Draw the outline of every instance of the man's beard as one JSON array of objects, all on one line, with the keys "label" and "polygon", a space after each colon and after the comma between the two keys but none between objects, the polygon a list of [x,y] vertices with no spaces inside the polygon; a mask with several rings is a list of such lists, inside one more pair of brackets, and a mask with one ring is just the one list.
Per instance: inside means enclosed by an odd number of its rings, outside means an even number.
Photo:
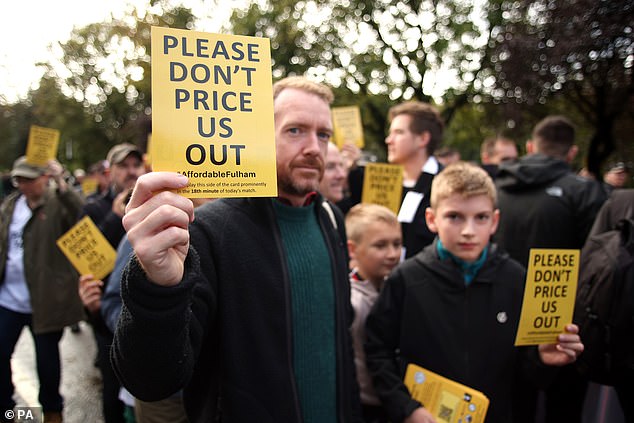
[{"label": "man's beard", "polygon": [[299,181],[295,180],[288,174],[278,174],[278,184],[279,190],[287,194],[295,196],[303,196],[315,191],[318,191],[319,186],[319,182],[317,180],[313,180],[303,179]]},{"label": "man's beard", "polygon": [[298,196],[304,196],[312,192],[319,190],[319,182],[323,176],[324,168],[323,163],[318,157],[313,159],[306,159],[300,164],[305,165],[309,165],[319,169],[319,177],[315,179],[293,179],[292,174],[294,167],[294,163],[290,163],[288,172],[283,173],[278,171],[277,178],[278,176],[278,186],[281,191],[289,195]]}]

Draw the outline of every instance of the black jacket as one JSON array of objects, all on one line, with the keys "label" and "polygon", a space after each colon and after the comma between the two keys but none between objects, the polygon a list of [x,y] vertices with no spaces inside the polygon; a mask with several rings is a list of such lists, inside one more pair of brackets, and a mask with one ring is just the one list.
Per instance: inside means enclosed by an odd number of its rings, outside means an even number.
[{"label": "black jacket", "polygon": [[[293,374],[292,328],[289,278],[283,245],[270,198],[216,200],[196,209],[196,218],[190,228],[191,239],[183,281],[174,287],[157,286],[149,282],[135,259],[129,263],[122,279],[123,307],[112,350],[113,366],[122,383],[137,398],[148,401],[165,398],[183,387],[186,411],[191,422],[211,422],[218,417],[224,422],[301,422],[301,412]],[[339,423],[359,421],[359,393],[354,371],[352,344],[349,330],[352,320],[352,312],[345,251],[346,241],[341,213],[334,208],[326,211],[319,196],[315,208],[331,257],[336,313],[337,404]],[[333,228],[332,217],[336,217],[338,231]]]},{"label": "black jacket", "polygon": [[[406,258],[414,256],[426,246],[433,242],[435,235],[428,229],[425,218],[425,211],[430,205],[431,185],[435,175],[422,171],[414,187],[403,189],[401,203],[402,204],[407,192],[411,191],[423,194],[422,200],[418,206],[413,219],[410,223],[401,222],[401,226]],[[365,167],[358,167],[351,172],[348,176],[348,182],[351,195],[336,204],[345,214],[355,205],[360,203],[362,198],[363,186],[365,171]],[[440,169],[443,168],[439,163]]]},{"label": "black jacket", "polygon": [[581,249],[592,226],[598,211],[606,198],[605,192],[597,182],[576,175],[564,161],[539,154],[523,156],[519,161],[511,163],[501,163],[496,181],[500,214],[500,222],[494,238],[499,245],[523,265],[527,265],[530,248],[546,248]]},{"label": "black jacket", "polygon": [[81,216],[88,215],[109,242],[113,248],[117,248],[120,241],[125,233],[122,223],[122,218],[112,211],[112,204],[117,194],[111,189],[102,195],[97,196],[85,203]]},{"label": "black jacket", "polygon": [[377,392],[393,423],[401,422],[421,405],[411,397],[402,381],[408,364],[414,363],[448,378],[483,392],[490,400],[486,423],[508,423],[512,421],[512,393],[518,371],[532,375],[534,380],[548,382],[547,376],[552,372],[538,359],[535,347],[514,347],[522,304],[525,276],[524,268],[492,245],[485,263],[469,286],[465,286],[461,270],[451,259],[440,261],[434,243],[415,256],[398,266],[388,279],[366,322],[366,359]]}]

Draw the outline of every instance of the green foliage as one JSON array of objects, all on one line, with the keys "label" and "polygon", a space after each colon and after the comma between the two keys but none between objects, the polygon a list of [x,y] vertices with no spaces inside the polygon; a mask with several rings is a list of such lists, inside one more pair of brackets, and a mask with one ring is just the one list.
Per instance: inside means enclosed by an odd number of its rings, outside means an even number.
[{"label": "green foliage", "polygon": [[[549,113],[567,114],[578,126],[578,139],[583,155],[576,164],[579,168],[589,161],[594,168],[611,159],[634,160],[631,139],[634,110],[632,13],[634,0],[490,0],[483,3],[466,0],[328,0],[278,1],[262,0],[234,10],[224,32],[267,37],[271,40],[274,80],[290,75],[307,75],[332,86],[336,95],[335,106],[360,105],[367,150],[384,161],[387,110],[394,104],[411,98],[438,104],[447,124],[444,144],[457,148],[465,159],[478,160],[480,141],[499,132],[515,140],[521,149],[535,123]],[[151,123],[150,26],[195,29],[197,23],[190,9],[170,6],[170,0],[147,0],[146,8],[129,6],[121,15],[74,30],[69,41],[59,45],[63,55],[59,63],[44,64],[47,70],[39,85],[24,102],[0,106],[0,166],[8,169],[14,158],[23,153],[31,123],[61,130],[60,160],[72,168],[86,166],[103,157],[112,145],[126,140],[144,147]],[[433,79],[452,81],[440,90],[434,89]],[[216,1],[204,5],[213,9]]]},{"label": "green foliage", "polygon": [[[24,108],[7,106],[10,131],[5,135],[10,142],[6,148],[23,154],[30,125],[35,124],[61,130],[59,157],[68,168],[86,167],[98,160],[103,159],[111,146],[121,142],[131,142],[145,148],[151,122],[150,26],[169,26],[175,28],[192,28],[193,17],[190,10],[181,7],[170,8],[167,1],[151,1],[146,12],[131,7],[120,17],[113,17],[106,22],[91,24],[73,31],[69,40],[59,46],[62,52],[60,63],[44,63],[46,70],[38,88],[29,93],[29,99],[23,104]],[[16,154],[10,154],[0,158],[4,167],[9,167]],[[4,130],[0,136],[5,137]]]},{"label": "green foliage", "polygon": [[634,95],[633,63],[634,59],[634,35],[632,26],[633,0],[602,1],[590,0],[547,0],[512,2],[512,8],[507,11],[508,19],[500,25],[494,57],[493,68],[497,73],[495,88],[490,92],[493,98],[512,107],[539,109],[549,102],[562,105],[561,112],[578,114],[581,122],[591,125],[595,129],[587,150],[588,169],[598,174],[601,164],[621,143],[615,136],[615,128]]}]

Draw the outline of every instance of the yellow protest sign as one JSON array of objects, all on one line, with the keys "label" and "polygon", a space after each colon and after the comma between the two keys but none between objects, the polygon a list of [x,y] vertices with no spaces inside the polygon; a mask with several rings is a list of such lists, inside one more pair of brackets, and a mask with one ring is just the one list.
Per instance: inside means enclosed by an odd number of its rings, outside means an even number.
[{"label": "yellow protest sign", "polygon": [[364,148],[364,140],[363,129],[360,110],[358,106],[348,106],[344,107],[332,107],[333,129],[334,129],[333,140],[340,149],[346,144],[353,144],[360,148]]},{"label": "yellow protest sign", "polygon": [[97,192],[98,188],[98,182],[97,178],[93,177],[85,177],[81,183],[81,189],[84,196],[88,196],[93,194]]},{"label": "yellow protest sign", "polygon": [[114,268],[116,257],[116,252],[97,227],[89,216],[85,216],[55,242],[80,274],[81,275],[91,274],[97,279],[102,279],[110,273]]},{"label": "yellow protest sign", "polygon": [[390,209],[395,213],[398,213],[401,204],[403,172],[403,167],[400,165],[381,163],[370,163],[365,166],[362,196],[362,203],[372,203],[382,205]]},{"label": "yellow protest sign", "polygon": [[446,378],[438,374],[416,365],[408,364],[404,382],[410,392],[412,398],[424,404],[426,409],[435,417],[437,422],[456,423],[483,423],[489,404],[489,399],[481,392]]},{"label": "yellow protest sign", "polygon": [[187,197],[195,198],[277,196],[277,186],[270,47],[270,40],[263,38],[216,34],[159,27],[152,27],[152,34],[152,166],[154,171],[171,171],[180,173],[189,177],[189,185],[177,192]]},{"label": "yellow protest sign", "polygon": [[55,159],[57,154],[60,136],[60,131],[56,129],[42,127],[31,124],[26,151],[26,161],[31,164],[38,166],[46,166],[50,160]]},{"label": "yellow protest sign", "polygon": [[557,334],[564,333],[566,325],[572,323],[578,276],[580,251],[564,249],[531,249],[521,315],[515,342],[515,346],[526,345],[536,345],[546,343],[556,343]]}]

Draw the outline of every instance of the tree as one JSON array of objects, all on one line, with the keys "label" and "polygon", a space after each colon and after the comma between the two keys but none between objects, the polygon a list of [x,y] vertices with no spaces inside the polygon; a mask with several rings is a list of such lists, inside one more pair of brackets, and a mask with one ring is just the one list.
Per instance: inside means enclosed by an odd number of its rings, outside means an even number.
[{"label": "tree", "polygon": [[[144,147],[150,130],[151,102],[151,75],[150,42],[151,26],[169,26],[173,28],[193,28],[193,17],[191,11],[182,7],[170,8],[167,0],[151,0],[145,8],[128,5],[126,10],[119,16],[112,16],[110,20],[74,29],[68,41],[59,45],[62,55],[59,63],[48,63],[44,79],[55,80],[61,92],[83,106],[84,113],[94,121],[94,127],[84,136],[86,143],[99,142],[86,147],[92,153],[91,161],[104,157],[109,148],[114,144],[126,141]],[[68,126],[63,133],[67,133],[73,122],[67,121]]]},{"label": "tree", "polygon": [[[366,131],[370,131],[370,138],[383,144],[386,122],[386,111],[391,103],[412,99],[434,103],[442,90],[445,101],[442,108],[447,121],[451,119],[454,109],[465,104],[480,68],[489,35],[487,23],[490,15],[499,11],[475,8],[474,2],[457,0],[418,0],[414,1],[392,0],[371,1],[367,0],[347,0],[340,2],[321,0],[293,2],[285,1],[252,3],[247,10],[235,10],[226,29],[237,34],[270,37],[272,47],[273,73],[276,78],[294,74],[307,74],[333,85],[339,98],[353,101],[361,106]],[[448,77],[451,82],[448,86],[442,86],[441,77]]]},{"label": "tree", "polygon": [[587,167],[592,173],[599,175],[602,162],[613,152],[618,141],[615,137],[615,127],[634,96],[634,40],[632,15],[634,11],[634,0],[543,0],[533,1],[524,0],[515,3],[517,7],[507,10],[506,26],[500,28],[493,69],[496,74],[495,86],[491,93],[494,98],[511,106],[528,107],[545,104],[554,98],[563,97],[567,106],[575,109],[594,129],[587,154]]}]

